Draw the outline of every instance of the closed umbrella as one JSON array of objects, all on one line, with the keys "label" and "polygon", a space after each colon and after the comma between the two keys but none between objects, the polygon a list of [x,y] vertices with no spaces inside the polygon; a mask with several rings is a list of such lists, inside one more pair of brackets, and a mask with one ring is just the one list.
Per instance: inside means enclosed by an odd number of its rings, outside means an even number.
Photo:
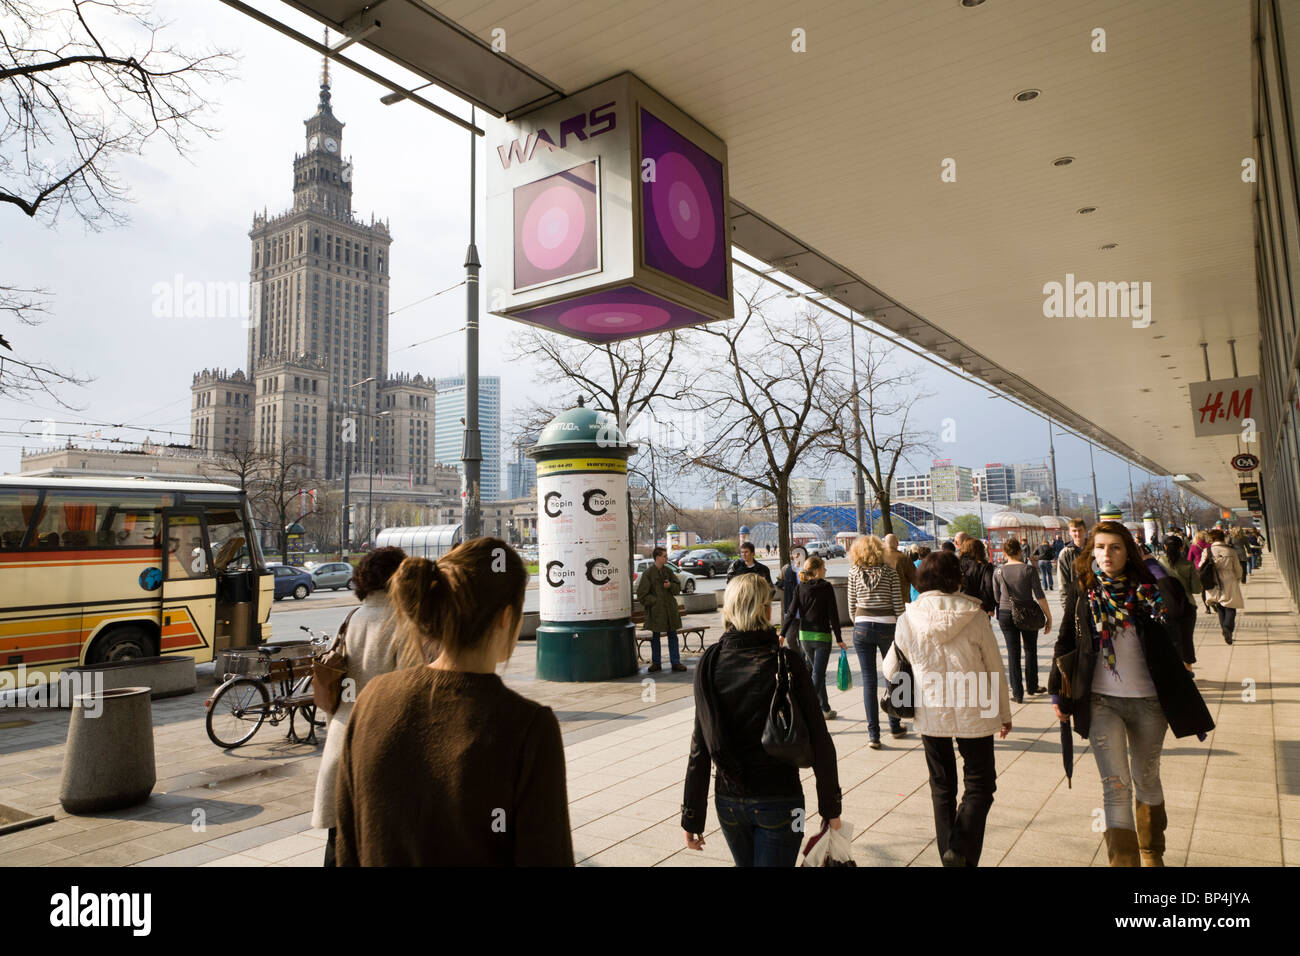
[{"label": "closed umbrella", "polygon": [[1065,773],[1067,777],[1067,787],[1072,789],[1072,776],[1074,765],[1074,759],[1071,724],[1069,720],[1060,722],[1060,727],[1062,754]]}]

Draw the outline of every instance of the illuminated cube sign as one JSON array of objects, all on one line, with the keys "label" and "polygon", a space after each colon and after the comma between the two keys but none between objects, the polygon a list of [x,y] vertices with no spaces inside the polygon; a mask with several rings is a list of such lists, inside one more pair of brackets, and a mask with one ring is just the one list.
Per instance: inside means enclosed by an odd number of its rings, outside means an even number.
[{"label": "illuminated cube sign", "polygon": [[726,144],[629,73],[621,75],[495,128],[488,158],[488,250],[484,257],[486,291],[491,312],[589,341],[605,342],[699,324],[733,316],[727,217]]}]

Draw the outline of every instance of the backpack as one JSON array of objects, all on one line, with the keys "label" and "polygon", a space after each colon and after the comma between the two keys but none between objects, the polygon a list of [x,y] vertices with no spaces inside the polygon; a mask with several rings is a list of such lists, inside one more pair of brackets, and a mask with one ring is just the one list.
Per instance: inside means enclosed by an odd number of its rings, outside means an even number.
[{"label": "backpack", "polygon": [[1219,585],[1217,572],[1211,552],[1207,550],[1204,555],[1200,566],[1197,572],[1203,587],[1207,591],[1217,589]]}]

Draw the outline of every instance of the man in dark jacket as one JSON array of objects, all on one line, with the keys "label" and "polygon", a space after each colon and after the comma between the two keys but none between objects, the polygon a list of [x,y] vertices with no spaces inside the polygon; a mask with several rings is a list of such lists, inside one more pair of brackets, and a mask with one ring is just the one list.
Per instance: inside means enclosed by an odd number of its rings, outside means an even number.
[{"label": "man in dark jacket", "polygon": [[1061,587],[1060,601],[1063,609],[1070,605],[1076,577],[1074,562],[1086,544],[1088,533],[1087,525],[1082,519],[1072,518],[1069,523],[1070,544],[1063,547],[1058,554],[1056,561]]},{"label": "man in dark jacket", "polygon": [[1038,567],[1044,589],[1054,589],[1054,566],[1057,555],[1051,542],[1045,541],[1036,548],[1034,553],[1038,560]]},{"label": "man in dark jacket", "polygon": [[681,592],[680,581],[667,566],[667,551],[662,547],[657,547],[652,551],[653,563],[641,575],[637,588],[637,596],[645,612],[645,628],[652,632],[651,645],[652,662],[648,670],[653,673],[661,671],[661,656],[660,633],[666,631],[668,635],[669,653],[672,671],[683,672],[688,668],[680,661],[677,631],[682,622],[675,597]]},{"label": "man in dark jacket", "polygon": [[[779,577],[782,606],[782,621],[794,600],[799,581],[798,574],[807,559],[807,554],[804,548],[797,546],[790,550],[790,562],[782,568]],[[787,642],[787,646],[797,647],[797,631]],[[782,637],[786,636],[787,629],[783,626],[781,630]]]},{"label": "man in dark jacket", "polygon": [[772,582],[770,569],[764,564],[757,562],[755,558],[755,546],[750,542],[745,542],[741,547],[741,557],[734,561],[729,570],[727,577],[728,582],[739,575],[751,573],[760,575],[770,586]]}]

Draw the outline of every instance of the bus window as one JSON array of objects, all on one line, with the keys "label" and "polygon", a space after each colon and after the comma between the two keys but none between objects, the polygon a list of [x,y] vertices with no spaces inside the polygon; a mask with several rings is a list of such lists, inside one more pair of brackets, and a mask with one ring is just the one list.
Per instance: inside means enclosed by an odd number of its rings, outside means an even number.
[{"label": "bus window", "polygon": [[39,491],[31,490],[0,490],[0,550],[15,550],[19,548],[34,515],[39,495]]},{"label": "bus window", "polygon": [[204,553],[202,530],[199,517],[195,515],[173,515],[167,519],[168,580],[182,580],[207,576],[210,563]]},{"label": "bus window", "polygon": [[161,524],[160,512],[145,508],[137,509],[129,507],[121,507],[114,510],[107,520],[106,526],[99,534],[104,545],[127,548],[154,548],[158,547]]},{"label": "bus window", "polygon": [[218,507],[208,507],[206,517],[214,567],[218,572],[242,570],[249,570],[252,566],[243,518],[240,510],[233,507]]},{"label": "bus window", "polygon": [[[103,495],[76,495],[48,492],[42,512],[38,520],[30,547],[41,549],[82,549],[118,545],[113,535],[111,524],[112,518],[123,506],[120,498]],[[153,502],[140,504],[138,512],[148,512],[154,507]]]}]

